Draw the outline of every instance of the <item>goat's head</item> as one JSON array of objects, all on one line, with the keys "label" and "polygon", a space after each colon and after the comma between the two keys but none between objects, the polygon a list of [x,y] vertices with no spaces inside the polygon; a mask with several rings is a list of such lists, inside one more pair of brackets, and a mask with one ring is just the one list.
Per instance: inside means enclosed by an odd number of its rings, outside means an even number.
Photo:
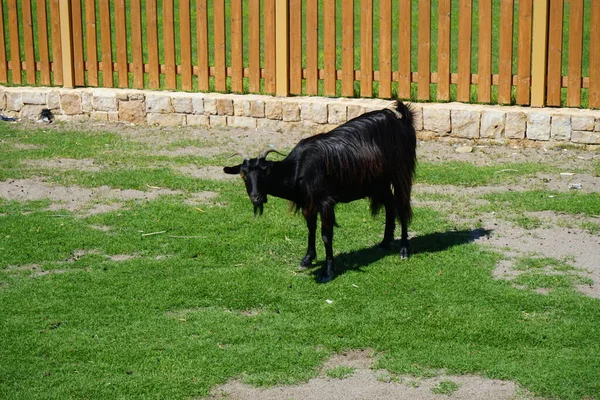
[{"label": "goat's head", "polygon": [[245,153],[239,152],[233,155],[240,155],[243,159],[243,163],[229,167],[224,167],[224,172],[228,174],[239,174],[244,181],[248,195],[254,207],[254,212],[255,216],[262,215],[264,203],[268,202],[267,194],[267,190],[269,186],[271,178],[271,173],[273,162],[266,160],[267,155],[272,152],[280,153],[273,149],[268,149],[260,153],[257,158],[250,159]]}]

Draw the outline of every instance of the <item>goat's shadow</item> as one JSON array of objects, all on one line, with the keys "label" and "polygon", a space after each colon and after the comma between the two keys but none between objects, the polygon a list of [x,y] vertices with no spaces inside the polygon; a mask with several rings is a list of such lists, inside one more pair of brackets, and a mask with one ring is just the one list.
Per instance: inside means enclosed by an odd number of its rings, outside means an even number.
[{"label": "goat's shadow", "polygon": [[[414,237],[410,239],[411,253],[413,255],[421,253],[433,253],[443,251],[455,246],[470,243],[482,237],[489,237],[493,230],[478,228],[479,229],[456,230],[444,232],[437,232]],[[378,245],[339,254],[335,258],[336,265],[333,280],[349,271],[361,271],[363,267],[367,266],[381,259],[392,255],[397,256],[400,248],[400,241],[395,239],[390,249],[381,249]],[[318,281],[320,269],[324,264],[324,260],[316,263],[311,273]]]}]

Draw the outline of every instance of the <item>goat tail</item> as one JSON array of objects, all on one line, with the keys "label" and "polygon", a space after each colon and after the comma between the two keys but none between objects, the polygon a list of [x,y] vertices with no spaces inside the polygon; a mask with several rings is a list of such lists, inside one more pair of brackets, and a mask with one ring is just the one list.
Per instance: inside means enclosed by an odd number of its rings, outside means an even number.
[{"label": "goat tail", "polygon": [[412,126],[414,126],[414,115],[415,111],[413,110],[411,106],[404,103],[400,100],[396,99],[395,107],[393,107],[394,111],[398,114],[405,124]]}]

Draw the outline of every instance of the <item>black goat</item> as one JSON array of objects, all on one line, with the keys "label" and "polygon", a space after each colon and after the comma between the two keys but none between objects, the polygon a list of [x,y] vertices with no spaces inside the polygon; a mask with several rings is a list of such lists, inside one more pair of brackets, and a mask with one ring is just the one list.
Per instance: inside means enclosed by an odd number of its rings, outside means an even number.
[{"label": "black goat", "polygon": [[370,198],[372,215],[376,215],[384,205],[386,213],[385,233],[380,247],[389,248],[393,239],[396,216],[400,222],[402,230],[400,256],[407,259],[409,252],[409,246],[407,228],[412,216],[411,211],[410,196],[416,161],[416,138],[411,109],[398,100],[394,109],[389,108],[365,113],[326,133],[302,139],[283,161],[267,161],[266,156],[275,150],[269,149],[252,159],[238,152],[244,159],[241,164],[223,168],[226,174],[240,174],[245,183],[247,192],[254,207],[255,216],[262,213],[268,194],[291,201],[297,210],[302,210],[308,229],[308,249],[300,264],[301,268],[309,267],[316,256],[315,242],[317,214],[321,215],[322,237],[326,252],[326,262],[319,275],[319,282],[327,282],[333,277],[334,265],[332,244],[335,221],[334,204],[349,202],[366,197]]}]

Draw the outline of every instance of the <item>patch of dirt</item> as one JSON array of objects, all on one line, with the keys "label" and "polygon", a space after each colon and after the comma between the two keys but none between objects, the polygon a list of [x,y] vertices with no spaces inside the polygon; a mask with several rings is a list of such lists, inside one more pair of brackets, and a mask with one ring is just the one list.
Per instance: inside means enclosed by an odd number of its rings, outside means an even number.
[{"label": "patch of dirt", "polygon": [[[319,376],[301,384],[266,388],[254,388],[237,380],[231,381],[214,389],[210,400],[222,399],[239,400],[243,399],[268,400],[302,399],[307,400],[317,400],[402,399],[437,399],[443,398],[471,400],[480,399],[501,400],[531,398],[528,394],[518,388],[515,383],[467,375],[463,376],[440,375],[433,378],[420,378],[408,376],[394,376],[383,370],[372,369],[372,351],[358,350],[332,356],[324,365]],[[343,379],[328,378],[325,371],[342,366],[354,369],[353,375]],[[443,396],[432,391],[443,381],[450,381],[458,385],[458,390]]]},{"label": "patch of dirt", "polygon": [[223,168],[218,166],[200,166],[189,165],[183,166],[177,168],[178,171],[185,175],[195,178],[199,179],[216,180],[232,180],[239,179],[239,176],[226,174],[223,172]]},{"label": "patch of dirt", "polygon": [[81,159],[59,158],[55,158],[53,159],[45,159],[25,160],[24,164],[30,167],[36,168],[68,170],[75,169],[83,171],[98,172],[103,168],[98,165],[91,159]]},{"label": "patch of dirt", "polygon": [[223,153],[223,149],[218,147],[205,147],[187,146],[174,149],[167,150],[165,149],[151,152],[152,155],[170,157],[192,156],[197,157],[212,157]]},{"label": "patch of dirt", "polygon": [[129,200],[150,200],[162,195],[180,194],[182,192],[166,189],[159,189],[151,188],[147,191],[134,190],[130,189],[124,190],[111,188],[107,186],[92,188],[87,188],[76,186],[65,186],[49,183],[37,178],[30,179],[17,179],[0,182],[0,197],[8,200],[21,201],[28,201],[48,199],[54,203],[50,206],[48,210],[65,210],[82,213],[88,215],[117,210],[122,207],[121,202]]},{"label": "patch of dirt", "polygon": [[32,144],[20,143],[14,143],[13,146],[14,149],[19,150],[35,150],[43,148],[42,146]]}]

